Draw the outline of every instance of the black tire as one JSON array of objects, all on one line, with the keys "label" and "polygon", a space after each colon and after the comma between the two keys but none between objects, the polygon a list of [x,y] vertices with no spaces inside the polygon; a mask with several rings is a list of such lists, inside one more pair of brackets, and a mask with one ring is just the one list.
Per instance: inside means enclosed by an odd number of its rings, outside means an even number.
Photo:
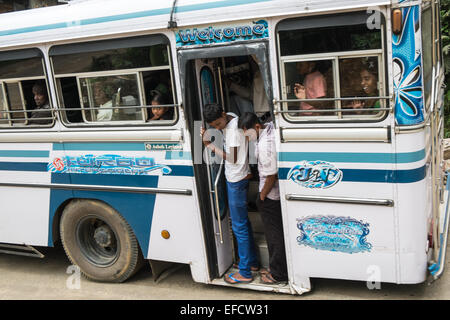
[{"label": "black tire", "polygon": [[71,262],[79,267],[81,272],[87,279],[102,282],[123,282],[137,272],[143,264],[143,258],[136,238],[131,228],[122,216],[111,207],[100,201],[88,200],[72,200],[65,208],[62,214],[60,225],[61,240],[66,254]]}]

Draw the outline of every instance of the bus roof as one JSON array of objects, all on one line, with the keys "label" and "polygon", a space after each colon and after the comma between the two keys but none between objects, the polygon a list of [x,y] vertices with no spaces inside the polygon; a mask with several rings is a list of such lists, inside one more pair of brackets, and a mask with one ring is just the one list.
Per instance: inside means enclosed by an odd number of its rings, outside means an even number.
[{"label": "bus roof", "polygon": [[[158,1],[136,0],[90,0],[88,1],[76,1],[62,5],[1,14],[0,25],[0,48],[13,47],[43,43],[53,43],[70,39],[85,38],[114,34],[123,34],[142,31],[166,29],[172,12],[173,0]],[[178,27],[182,27],[235,20],[241,20],[315,12],[344,10],[352,8],[364,8],[391,4],[391,0],[254,0],[178,0],[173,15]]]}]

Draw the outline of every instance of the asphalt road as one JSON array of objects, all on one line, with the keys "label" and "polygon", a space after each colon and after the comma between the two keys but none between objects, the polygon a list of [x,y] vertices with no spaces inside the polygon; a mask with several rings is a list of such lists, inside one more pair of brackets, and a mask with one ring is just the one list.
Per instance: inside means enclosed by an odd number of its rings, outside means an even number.
[{"label": "asphalt road", "polygon": [[313,290],[309,293],[300,296],[254,291],[196,283],[192,280],[189,267],[182,265],[173,273],[162,281],[155,282],[148,265],[133,277],[124,283],[118,284],[107,284],[88,281],[82,277],[77,281],[76,273],[70,272],[70,263],[61,247],[54,248],[38,248],[46,257],[42,259],[0,254],[0,300],[16,300],[21,299],[30,300],[53,299],[64,300],[126,300],[130,299],[137,300],[183,300],[187,299],[192,300],[276,300],[280,299],[287,300],[345,300],[374,299],[378,300],[409,299],[431,300],[450,299],[450,271],[448,261],[443,276],[438,280],[430,284],[426,283],[414,285],[381,284],[381,289],[369,290],[365,282],[322,279],[312,279]]}]

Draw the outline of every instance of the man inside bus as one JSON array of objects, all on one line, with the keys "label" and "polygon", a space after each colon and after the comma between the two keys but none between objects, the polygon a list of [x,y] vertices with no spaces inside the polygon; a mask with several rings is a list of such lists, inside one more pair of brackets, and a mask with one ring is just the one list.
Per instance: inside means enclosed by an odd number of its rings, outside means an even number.
[{"label": "man inside bus", "polygon": [[[316,61],[305,61],[301,62],[296,62],[296,69],[301,79],[298,84],[297,81],[294,86],[294,93],[297,99],[312,99],[325,98],[327,95],[327,83],[325,77],[318,69]],[[303,102],[300,102],[300,110],[304,111],[308,111],[320,110],[329,108],[330,103],[325,101]],[[300,112],[299,116],[316,116],[321,115],[321,112]]]},{"label": "man inside bus", "polygon": [[37,82],[33,85],[32,90],[34,101],[37,107],[31,112],[31,116],[28,123],[31,124],[49,124],[53,122],[52,117],[52,113],[50,109],[47,92],[46,86],[45,82],[41,80]]},{"label": "man inside bus", "polygon": [[95,106],[99,106],[100,110],[98,112],[96,117],[97,121],[109,121],[112,119],[113,111],[112,107],[113,107],[112,99],[109,99],[105,91],[104,87],[104,83],[100,81],[96,81],[93,85],[94,99]]},{"label": "man inside bus", "polygon": [[247,195],[249,184],[249,180],[252,176],[248,162],[248,144],[247,140],[238,128],[238,117],[232,113],[225,113],[220,105],[214,104],[209,104],[205,106],[203,113],[204,120],[212,127],[223,132],[224,147],[225,151],[221,148],[216,147],[211,141],[207,131],[202,127],[201,132],[203,144],[221,158],[225,160],[225,173],[231,222],[233,231],[237,241],[239,260],[238,268],[239,272],[227,274],[224,280],[230,284],[243,283],[253,282],[252,271],[260,270],[254,241],[252,228],[248,217],[247,202]]},{"label": "man inside bus", "polygon": [[274,284],[288,280],[283,228],[280,199],[278,176],[276,144],[275,130],[273,122],[262,123],[255,113],[245,113],[239,120],[239,128],[242,129],[251,142],[255,141],[255,154],[257,161],[260,181],[259,186],[259,196],[257,201],[257,205],[261,216],[269,252],[269,268],[266,272],[261,271],[261,282],[268,284]]},{"label": "man inside bus", "polygon": [[[249,62],[252,75],[253,79],[252,78],[251,88],[240,85],[229,78],[227,80],[227,84],[230,91],[233,92],[242,98],[252,101],[253,111],[261,118],[263,122],[269,120],[270,116],[269,104],[265,90],[262,75],[259,67],[257,63],[253,57],[249,57]],[[243,111],[241,115],[245,113]]]}]

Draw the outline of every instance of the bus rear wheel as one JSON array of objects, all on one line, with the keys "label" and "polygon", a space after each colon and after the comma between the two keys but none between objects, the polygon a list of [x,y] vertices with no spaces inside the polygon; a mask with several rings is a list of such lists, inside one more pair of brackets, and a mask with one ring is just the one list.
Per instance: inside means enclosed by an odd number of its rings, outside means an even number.
[{"label": "bus rear wheel", "polygon": [[60,235],[65,252],[71,262],[79,267],[82,274],[88,279],[103,282],[123,282],[137,272],[143,264],[143,258],[139,248],[137,240],[131,228],[122,216],[112,208],[102,202],[91,200],[73,200],[64,210],[60,222]]}]

